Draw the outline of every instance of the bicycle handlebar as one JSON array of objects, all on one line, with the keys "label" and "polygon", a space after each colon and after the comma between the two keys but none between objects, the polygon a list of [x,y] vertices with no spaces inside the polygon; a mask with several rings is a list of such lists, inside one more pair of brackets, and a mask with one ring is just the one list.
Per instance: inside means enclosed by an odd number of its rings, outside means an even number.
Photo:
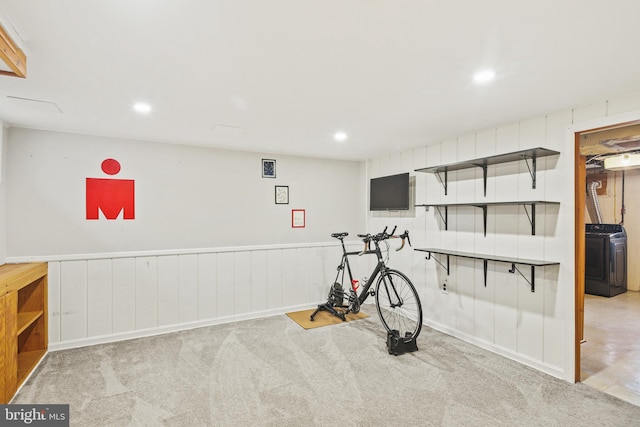
[{"label": "bicycle handlebar", "polygon": [[396,248],[396,251],[399,251],[403,249],[405,245],[405,238],[411,247],[408,229],[398,236],[394,234],[398,226],[394,226],[392,233],[387,233],[388,226],[387,228],[386,226],[382,232],[374,235],[368,234],[358,234],[357,236],[362,239],[365,244],[364,250],[358,255],[362,255],[369,252],[369,245],[371,241],[378,242],[392,238],[400,238],[402,241],[400,247]]},{"label": "bicycle handlebar", "polygon": [[400,247],[395,250],[398,251],[399,251],[403,249],[405,244],[405,238],[410,247],[411,247],[411,243],[410,241],[409,234],[408,230],[406,230],[400,235],[396,236],[392,236],[392,237],[401,238],[401,242],[402,242]]}]

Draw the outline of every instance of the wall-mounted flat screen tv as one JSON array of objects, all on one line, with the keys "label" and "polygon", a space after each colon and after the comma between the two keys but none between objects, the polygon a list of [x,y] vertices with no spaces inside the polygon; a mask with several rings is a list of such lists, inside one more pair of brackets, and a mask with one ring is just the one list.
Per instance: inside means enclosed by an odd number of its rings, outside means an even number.
[{"label": "wall-mounted flat screen tv", "polygon": [[384,211],[409,210],[409,173],[393,175],[370,179],[370,211]]}]

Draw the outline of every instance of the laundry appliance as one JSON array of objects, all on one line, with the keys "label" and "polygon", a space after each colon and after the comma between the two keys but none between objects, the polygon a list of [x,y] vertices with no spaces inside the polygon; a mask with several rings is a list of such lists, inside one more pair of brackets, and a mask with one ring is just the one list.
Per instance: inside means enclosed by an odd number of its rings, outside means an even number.
[{"label": "laundry appliance", "polygon": [[627,291],[627,235],[622,224],[586,224],[585,258],[585,293],[598,296],[611,297]]}]

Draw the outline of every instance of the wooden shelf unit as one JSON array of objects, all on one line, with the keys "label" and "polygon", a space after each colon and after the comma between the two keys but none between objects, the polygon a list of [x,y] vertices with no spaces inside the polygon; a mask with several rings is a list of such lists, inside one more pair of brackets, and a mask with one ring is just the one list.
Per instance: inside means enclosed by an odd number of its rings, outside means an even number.
[{"label": "wooden shelf unit", "polygon": [[0,334],[2,341],[0,348],[0,404],[6,404],[11,400],[19,387],[26,379],[46,353],[48,346],[47,283],[47,275],[48,267],[47,263],[8,264],[0,265]]}]

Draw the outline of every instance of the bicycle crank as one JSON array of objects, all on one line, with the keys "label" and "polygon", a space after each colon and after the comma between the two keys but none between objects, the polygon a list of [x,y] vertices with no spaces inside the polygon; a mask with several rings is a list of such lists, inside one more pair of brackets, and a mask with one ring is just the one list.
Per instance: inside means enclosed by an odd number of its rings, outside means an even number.
[{"label": "bicycle crank", "polygon": [[335,282],[329,293],[328,298],[328,303],[335,307],[342,306],[344,297],[344,292],[343,288],[340,283]]},{"label": "bicycle crank", "polygon": [[350,302],[349,311],[355,314],[359,313],[360,309],[360,303],[356,293],[352,290],[350,290],[350,296],[349,298]]}]

